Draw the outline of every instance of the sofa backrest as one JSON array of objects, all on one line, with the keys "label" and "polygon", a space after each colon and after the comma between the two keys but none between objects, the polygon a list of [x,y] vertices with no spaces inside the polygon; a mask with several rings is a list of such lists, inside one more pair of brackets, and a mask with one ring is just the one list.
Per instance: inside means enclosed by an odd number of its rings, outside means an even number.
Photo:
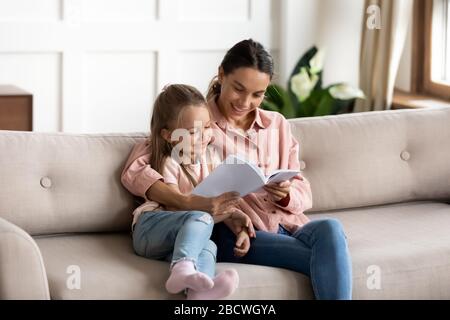
[{"label": "sofa backrest", "polygon": [[19,226],[32,235],[71,232],[94,232],[125,231],[131,228],[131,213],[134,208],[134,198],[121,186],[120,175],[127,157],[133,146],[137,141],[144,138],[144,134],[128,135],[80,135],[70,134],[0,131],[0,216]]},{"label": "sofa backrest", "polygon": [[450,200],[450,108],[384,111],[349,114],[290,120],[293,132],[300,144],[300,158],[303,163],[304,174],[311,183],[313,198],[313,207],[309,212],[368,206],[415,200]]},{"label": "sofa backrest", "polygon": [[[450,109],[386,111],[290,120],[293,132],[300,144],[300,158],[304,165],[304,174],[311,183],[313,195],[313,207],[311,212],[382,204],[421,199],[450,200]],[[128,155],[135,143],[145,138],[145,134],[100,134],[94,135],[0,131],[0,216],[19,226],[32,235],[71,232],[102,232],[130,230],[132,212],[136,205],[133,197],[121,184],[120,175]]]}]

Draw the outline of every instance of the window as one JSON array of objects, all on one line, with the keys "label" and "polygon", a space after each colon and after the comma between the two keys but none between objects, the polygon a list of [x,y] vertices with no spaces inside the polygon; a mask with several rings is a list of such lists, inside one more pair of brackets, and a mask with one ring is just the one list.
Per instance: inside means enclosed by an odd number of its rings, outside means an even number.
[{"label": "window", "polygon": [[[416,0],[414,16],[414,31],[413,35],[414,39],[413,50],[413,89],[418,92],[440,97],[446,99],[450,99],[450,0]],[[415,68],[419,69],[414,72]]]}]

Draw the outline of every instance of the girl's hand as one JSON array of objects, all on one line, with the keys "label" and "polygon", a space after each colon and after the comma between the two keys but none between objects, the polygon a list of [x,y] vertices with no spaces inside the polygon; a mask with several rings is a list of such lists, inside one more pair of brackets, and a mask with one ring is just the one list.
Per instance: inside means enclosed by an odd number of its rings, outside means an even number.
[{"label": "girl's hand", "polygon": [[254,238],[255,236],[256,238],[256,233],[253,225],[250,218],[244,212],[237,208],[233,208],[232,211],[231,217],[232,222],[236,229],[240,234],[242,231],[246,231],[249,236]]},{"label": "girl's hand", "polygon": [[238,257],[242,257],[246,255],[250,247],[250,237],[246,230],[242,230],[237,236],[235,245],[234,250],[234,255]]},{"label": "girl's hand", "polygon": [[220,195],[216,197],[205,197],[194,195],[188,195],[184,208],[179,209],[199,210],[204,211],[209,213],[213,216],[220,214],[228,210],[232,207],[238,204],[239,197],[239,193],[235,192],[228,192]]},{"label": "girl's hand", "polygon": [[268,193],[271,197],[274,202],[280,201],[281,200],[288,196],[288,195],[290,191],[291,182],[288,180],[277,183],[279,184],[273,183],[264,186],[264,188]]}]

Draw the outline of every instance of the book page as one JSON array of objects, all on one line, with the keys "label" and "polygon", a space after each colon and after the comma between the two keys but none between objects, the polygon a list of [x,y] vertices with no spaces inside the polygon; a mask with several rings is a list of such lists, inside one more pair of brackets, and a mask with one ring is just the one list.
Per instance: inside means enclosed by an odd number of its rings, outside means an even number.
[{"label": "book page", "polygon": [[267,183],[278,183],[283,181],[288,180],[296,176],[296,175],[300,173],[301,172],[297,170],[281,169],[279,170],[275,170],[271,175],[267,177]]},{"label": "book page", "polygon": [[[194,189],[192,194],[208,197],[217,196],[225,192],[235,191],[239,193],[241,197],[242,197],[261,188],[265,183],[261,173],[248,163],[230,155],[235,159],[228,158],[220,165]],[[234,161],[232,160],[238,159],[238,161]]]}]

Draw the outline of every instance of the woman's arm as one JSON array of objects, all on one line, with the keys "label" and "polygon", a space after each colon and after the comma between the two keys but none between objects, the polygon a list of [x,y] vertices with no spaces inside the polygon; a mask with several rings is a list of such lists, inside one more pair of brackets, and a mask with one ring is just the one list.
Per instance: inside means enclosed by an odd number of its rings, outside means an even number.
[{"label": "woman's arm", "polygon": [[[287,197],[273,203],[277,206],[286,211],[295,214],[304,211],[312,207],[312,195],[310,182],[300,174],[293,178],[290,184],[290,190]],[[289,123],[285,120],[285,124],[287,131],[286,137],[289,142],[288,158],[288,169],[300,170],[299,153],[299,144],[291,132]]]}]

